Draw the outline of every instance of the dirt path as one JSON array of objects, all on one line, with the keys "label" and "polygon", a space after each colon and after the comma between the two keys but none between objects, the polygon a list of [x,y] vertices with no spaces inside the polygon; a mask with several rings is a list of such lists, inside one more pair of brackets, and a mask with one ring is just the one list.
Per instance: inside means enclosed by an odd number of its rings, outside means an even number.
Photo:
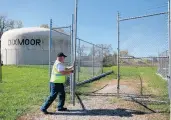
[{"label": "dirt path", "polygon": [[136,96],[137,95],[138,97],[139,91],[136,89],[139,84],[135,81],[135,82],[124,81],[121,86],[120,89],[120,93],[122,98],[117,98],[116,85],[116,83],[117,82],[113,81],[108,83],[104,88],[94,93],[85,94],[80,96],[80,98],[84,98],[82,101],[85,107],[84,111],[77,99],[77,101],[75,106],[69,105],[67,105],[70,111],[66,112],[54,112],[54,109],[51,110],[53,113],[49,115],[44,115],[38,111],[37,113],[33,113],[25,115],[20,117],[19,120],[158,120],[167,120],[167,118],[161,114],[157,113],[150,113],[152,112],[146,110],[138,104],[134,102],[124,100],[124,97],[128,97],[132,95]]}]

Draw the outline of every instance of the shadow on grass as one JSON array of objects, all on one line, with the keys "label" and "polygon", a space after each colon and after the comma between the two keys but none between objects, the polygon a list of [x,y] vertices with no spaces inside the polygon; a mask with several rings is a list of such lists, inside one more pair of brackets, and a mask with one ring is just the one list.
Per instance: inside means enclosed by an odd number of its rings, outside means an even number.
[{"label": "shadow on grass", "polygon": [[127,117],[132,117],[134,115],[142,115],[147,114],[149,113],[135,110],[127,109],[118,108],[116,109],[100,109],[84,110],[71,110],[64,112],[48,113],[51,115],[64,115],[79,116],[112,116]]}]

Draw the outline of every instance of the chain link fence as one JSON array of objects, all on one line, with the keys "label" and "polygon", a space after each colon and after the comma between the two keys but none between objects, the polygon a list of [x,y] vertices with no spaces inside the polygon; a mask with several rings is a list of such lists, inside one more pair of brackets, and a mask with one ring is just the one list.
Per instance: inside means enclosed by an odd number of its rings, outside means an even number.
[{"label": "chain link fence", "polygon": [[[118,84],[117,91],[122,93],[124,88],[130,86],[124,86],[126,82],[131,81],[134,83],[134,87],[130,94],[139,95],[143,97],[137,101],[143,104],[147,108],[149,108],[155,111],[161,110],[162,111],[167,111],[161,107],[161,101],[167,103],[163,106],[168,109],[169,104],[168,87],[168,81],[162,78],[167,78],[169,71],[168,66],[169,68],[168,47],[168,19],[168,15],[167,11],[162,13],[158,13],[141,16],[131,17],[127,18],[123,18],[118,14]],[[144,99],[144,95],[147,95],[148,97]],[[156,96],[153,99],[152,96]]]},{"label": "chain link fence", "polygon": [[[168,53],[162,51],[167,51],[168,49],[168,22],[167,24],[168,17],[167,12],[165,13],[161,13],[157,14],[147,15],[135,17],[126,18],[122,19],[119,15],[119,28],[120,32],[118,33],[120,38],[118,43],[119,47],[119,60],[118,62],[120,71],[119,72],[121,77],[125,75],[124,74],[123,72],[126,66],[130,66],[135,67],[139,66],[140,67],[155,67],[159,70],[155,72],[161,73],[160,74],[164,77],[166,77],[168,73]],[[160,54],[158,56],[158,53],[162,53]]]},{"label": "chain link fence", "polygon": [[77,71],[76,69],[77,73],[77,77],[77,81],[81,81],[86,80],[101,74],[104,72],[102,71],[103,65],[103,49],[101,47],[86,41],[79,39],[77,39]]},{"label": "chain link fence", "polygon": [[160,75],[161,75],[162,78],[167,79],[167,77],[169,73],[169,56],[168,58],[169,54],[168,56],[168,51],[165,51],[159,54],[158,65],[158,69],[157,73]]},{"label": "chain link fence", "polygon": [[[76,82],[80,82],[81,81],[86,80],[99,75],[103,73],[103,48],[101,47],[86,41],[79,39],[77,39],[77,43],[76,56]],[[1,50],[2,60],[4,65],[11,65],[33,67],[38,67],[47,69],[49,65],[49,50],[47,46],[46,48],[38,49],[3,49]],[[75,57],[71,54],[71,52],[72,46],[70,41],[68,42],[67,42],[64,40],[58,40],[54,41],[52,38],[53,41],[51,51],[51,67],[56,59],[57,53],[60,52],[64,52],[67,56],[65,60],[65,65],[68,66],[72,65],[71,58]],[[107,64],[109,60],[106,60],[106,62]],[[69,47],[66,49],[64,48]]]}]

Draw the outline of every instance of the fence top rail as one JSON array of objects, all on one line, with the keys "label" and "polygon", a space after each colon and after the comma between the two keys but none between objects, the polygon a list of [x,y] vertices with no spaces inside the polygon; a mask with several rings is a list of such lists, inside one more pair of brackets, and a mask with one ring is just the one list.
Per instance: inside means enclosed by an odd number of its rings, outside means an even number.
[{"label": "fence top rail", "polygon": [[77,37],[78,40],[88,43],[95,46],[103,49],[103,47],[99,46],[87,41],[81,39]]},{"label": "fence top rail", "polygon": [[168,12],[160,12],[162,13],[157,13],[151,14],[140,16],[131,17],[127,18],[119,19],[119,21],[124,21],[128,20],[137,19],[148,17],[160,15],[164,14],[168,14]]},{"label": "fence top rail", "polygon": [[67,28],[71,28],[71,25],[67,26],[59,27],[54,27],[51,29],[58,29]]},{"label": "fence top rail", "polygon": [[69,34],[62,32],[61,32],[56,29],[52,29],[52,31],[54,31],[67,36],[71,36]]}]

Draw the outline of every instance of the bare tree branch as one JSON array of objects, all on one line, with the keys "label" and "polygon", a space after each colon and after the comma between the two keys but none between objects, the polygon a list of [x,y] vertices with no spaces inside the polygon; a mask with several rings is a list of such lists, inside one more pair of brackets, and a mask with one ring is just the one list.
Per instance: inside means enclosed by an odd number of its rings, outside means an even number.
[{"label": "bare tree branch", "polygon": [[5,31],[11,30],[9,29],[19,28],[23,27],[22,21],[13,20],[11,19],[7,19],[7,17],[5,16],[1,16],[0,14],[0,39],[2,35]]}]

